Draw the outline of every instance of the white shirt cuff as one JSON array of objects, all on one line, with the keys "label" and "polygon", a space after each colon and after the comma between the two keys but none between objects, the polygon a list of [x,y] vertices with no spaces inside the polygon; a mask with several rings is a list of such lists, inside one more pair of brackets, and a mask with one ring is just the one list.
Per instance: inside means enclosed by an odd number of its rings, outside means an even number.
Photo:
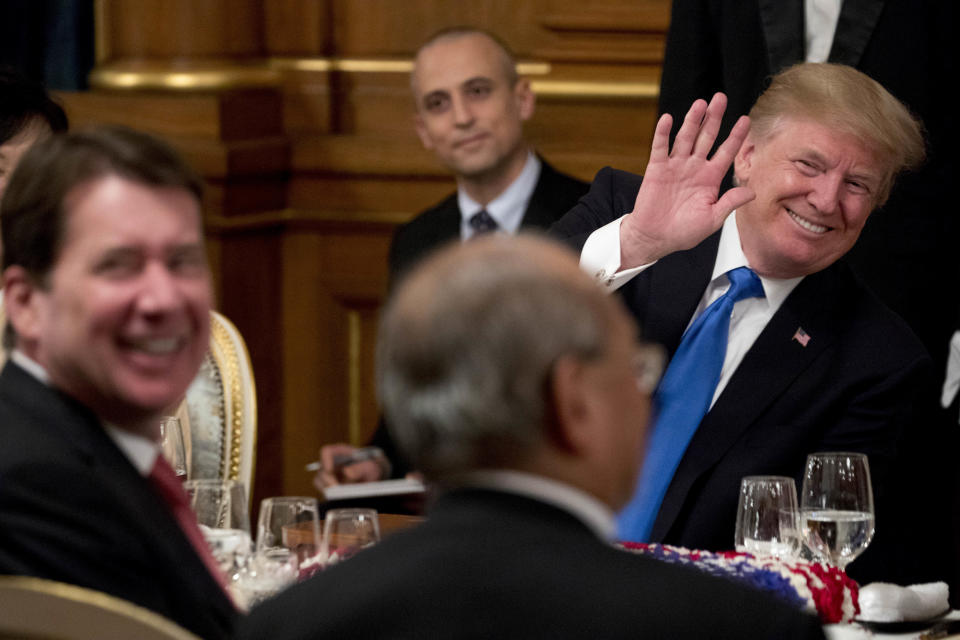
[{"label": "white shirt cuff", "polygon": [[652,263],[619,271],[621,262],[620,247],[620,225],[626,214],[596,230],[588,237],[582,249],[580,259],[580,267],[609,292],[615,291],[651,265]]}]

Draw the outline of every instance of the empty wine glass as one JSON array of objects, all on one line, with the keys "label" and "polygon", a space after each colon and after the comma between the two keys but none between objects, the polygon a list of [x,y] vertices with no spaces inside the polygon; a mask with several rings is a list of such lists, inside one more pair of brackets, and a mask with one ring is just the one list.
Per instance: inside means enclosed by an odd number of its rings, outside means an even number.
[{"label": "empty wine glass", "polygon": [[735,547],[737,551],[783,558],[792,558],[798,555],[800,547],[796,487],[793,479],[785,476],[748,476],[742,478],[735,531]]},{"label": "empty wine glass", "polygon": [[178,417],[164,417],[161,421],[160,428],[162,453],[174,470],[176,476],[182,480],[187,480],[188,471],[182,426]]},{"label": "empty wine glass", "polygon": [[380,532],[377,512],[373,509],[346,508],[327,510],[324,521],[323,546],[322,555],[329,565],[351,557],[360,551],[380,541]]},{"label": "empty wine glass", "polygon": [[863,454],[840,452],[825,452],[808,455],[801,494],[801,526],[804,543],[814,556],[822,561],[843,569],[868,547],[874,535],[874,514],[873,497],[867,456]]},{"label": "empty wine glass", "polygon": [[184,485],[202,532],[214,556],[228,580],[235,580],[237,574],[247,562],[252,552],[252,544],[245,486],[241,482],[234,480],[199,479],[187,481]]},{"label": "empty wine glass", "polygon": [[299,566],[316,562],[316,557],[319,553],[321,540],[318,503],[315,497],[275,497],[262,500],[257,529],[256,552],[272,549],[286,549],[293,553]]}]

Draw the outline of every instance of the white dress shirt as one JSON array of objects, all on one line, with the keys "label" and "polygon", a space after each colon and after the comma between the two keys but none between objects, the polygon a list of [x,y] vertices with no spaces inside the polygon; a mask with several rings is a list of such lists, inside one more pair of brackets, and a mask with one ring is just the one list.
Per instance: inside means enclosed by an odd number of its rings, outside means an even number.
[{"label": "white dress shirt", "polygon": [[461,214],[460,236],[462,241],[471,238],[475,233],[469,222],[470,218],[484,208],[498,224],[500,231],[510,234],[516,234],[520,227],[529,202],[537,184],[541,169],[541,162],[533,152],[528,152],[527,160],[519,176],[509,185],[507,189],[486,205],[482,205],[471,198],[462,188],[458,188],[458,203]]},{"label": "white dress shirt", "polygon": [[608,542],[615,541],[616,529],[613,511],[599,500],[576,487],[537,475],[513,470],[491,470],[474,471],[464,474],[457,479],[458,485],[496,490],[524,496],[552,505],[569,513],[581,521],[601,539]]},{"label": "white dress shirt", "polygon": [[842,0],[805,0],[804,4],[805,48],[805,58],[806,62],[822,63],[828,60],[837,25],[842,4]]},{"label": "white dress shirt", "polygon": [[[711,405],[719,396],[747,352],[786,298],[803,278],[777,279],[760,276],[766,298],[749,298],[735,302],[731,315],[727,349],[720,377]],[[581,268],[593,276],[609,291],[614,291],[654,263],[619,271],[620,257],[619,227],[623,216],[593,232],[584,245],[580,260]],[[749,265],[741,247],[735,211],[726,220],[722,228],[718,251],[711,279],[689,324],[729,288],[729,281],[725,273],[735,268]]]},{"label": "white dress shirt", "polygon": [[[160,450],[159,444],[148,438],[103,422],[102,424],[107,434],[124,454],[141,475],[145,477],[150,474]],[[26,372],[45,385],[49,386],[49,376],[44,367],[18,349],[14,349],[9,357]]]}]

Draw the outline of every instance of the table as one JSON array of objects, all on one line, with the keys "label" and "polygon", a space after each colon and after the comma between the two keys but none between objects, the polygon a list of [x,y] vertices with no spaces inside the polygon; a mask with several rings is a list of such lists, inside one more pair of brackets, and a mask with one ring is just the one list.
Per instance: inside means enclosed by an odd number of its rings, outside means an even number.
[{"label": "table", "polygon": [[[879,640],[913,640],[919,638],[922,631],[906,633],[876,633],[860,626],[855,623],[851,624],[833,624],[824,626],[825,634],[828,640],[864,640],[868,639]],[[960,620],[960,611],[951,611],[944,619]],[[943,638],[958,638],[960,635],[950,635]]]},{"label": "table", "polygon": [[[378,514],[378,519],[381,537],[384,538],[398,531],[409,528],[421,522],[426,518],[419,516],[396,514]],[[285,547],[292,548],[314,544],[311,522],[303,522],[291,527],[284,527],[283,534],[283,541]],[[319,528],[322,533],[323,525],[322,520]]]}]

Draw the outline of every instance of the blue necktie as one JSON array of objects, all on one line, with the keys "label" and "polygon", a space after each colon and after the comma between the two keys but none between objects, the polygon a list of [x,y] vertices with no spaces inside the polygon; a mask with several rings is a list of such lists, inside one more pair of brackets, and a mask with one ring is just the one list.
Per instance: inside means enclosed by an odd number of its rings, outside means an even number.
[{"label": "blue necktie", "polygon": [[694,322],[686,332],[662,379],[655,397],[659,412],[650,437],[647,454],[638,481],[637,488],[631,500],[618,516],[618,533],[621,540],[644,542],[648,540],[668,486],[693,435],[709,408],[719,380],[727,346],[730,318],[735,302],[751,297],[764,297],[762,285],[757,275],[746,267],[739,267],[726,274],[731,283],[727,292],[713,302]]}]

